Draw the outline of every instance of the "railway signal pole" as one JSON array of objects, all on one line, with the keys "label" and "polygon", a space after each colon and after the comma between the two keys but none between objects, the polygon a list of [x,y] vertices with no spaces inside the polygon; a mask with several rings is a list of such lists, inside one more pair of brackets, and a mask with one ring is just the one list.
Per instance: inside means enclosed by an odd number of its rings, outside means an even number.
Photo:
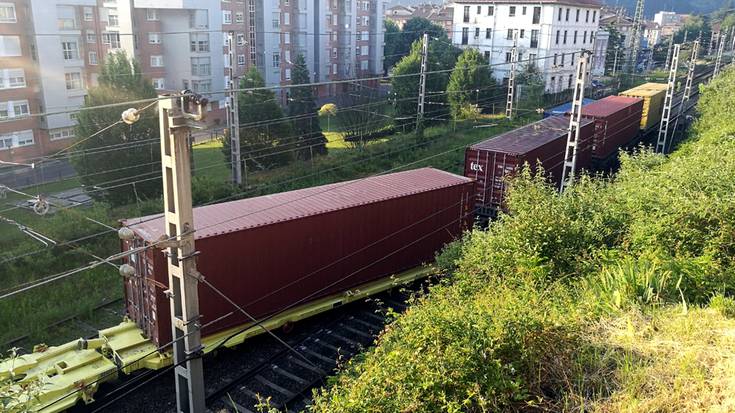
[{"label": "railway signal pole", "polygon": [[586,50],[581,53],[577,64],[576,77],[574,88],[574,96],[573,100],[565,152],[564,165],[560,190],[562,191],[573,183],[576,165],[580,133],[581,111],[583,103],[590,53]]},{"label": "railway signal pole", "polygon": [[699,40],[695,40],[693,43],[691,54],[689,62],[688,71],[685,88],[674,125],[674,133],[676,133],[678,129],[678,124],[686,109],[685,107],[690,99],[697,58],[699,46]]},{"label": "railway signal pole", "polygon": [[669,123],[670,119],[677,72],[678,68],[679,55],[680,51],[680,44],[676,44],[674,47],[669,75],[666,95],[662,115],[656,148],[656,152],[659,153],[664,154],[666,150]]},{"label": "railway signal pole", "polygon": [[513,103],[515,92],[515,75],[518,57],[518,47],[517,49],[518,32],[514,30],[513,39],[513,46],[511,50],[511,54],[510,69],[508,81],[508,89],[506,105],[506,119],[512,120],[513,107]]},{"label": "railway signal pole", "polygon": [[[191,187],[190,148],[186,141],[191,128],[199,128],[204,116],[207,99],[187,91],[174,96],[160,96],[159,107],[165,224],[167,242],[162,245],[168,248],[168,289],[166,293],[170,301],[173,341],[174,370],[178,413],[199,413],[205,411],[205,403],[198,295],[198,285],[202,277],[195,267],[194,229]],[[188,111],[195,107],[196,113]]]},{"label": "railway signal pole", "polygon": [[673,39],[674,35],[672,33],[672,35],[669,39],[667,51],[666,59],[664,67],[669,67],[671,54],[672,50],[673,43]]},{"label": "railway signal pole", "polygon": [[720,39],[715,65],[712,78],[714,78],[719,74],[720,68],[721,63],[724,50],[725,37],[723,34]]},{"label": "railway signal pole", "polygon": [[428,61],[428,47],[429,41],[428,34],[424,32],[422,42],[422,54],[420,70],[420,76],[418,102],[416,129],[422,131],[424,114],[426,91],[426,85]]},{"label": "railway signal pole", "polygon": [[229,61],[228,70],[228,82],[227,86],[228,90],[226,102],[227,108],[227,124],[231,150],[231,160],[230,158],[232,182],[238,185],[242,185],[241,152],[239,130],[239,124],[238,101],[236,89],[236,75],[235,70],[234,31],[228,32],[228,57]]}]

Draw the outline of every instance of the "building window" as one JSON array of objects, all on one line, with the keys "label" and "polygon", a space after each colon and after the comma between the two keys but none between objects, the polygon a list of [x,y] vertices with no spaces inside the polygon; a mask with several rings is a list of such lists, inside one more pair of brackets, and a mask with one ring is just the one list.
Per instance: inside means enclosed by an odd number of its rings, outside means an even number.
[{"label": "building window", "polygon": [[290,25],[290,13],[286,12],[284,12],[283,15],[283,19],[284,25]]},{"label": "building window", "polygon": [[587,31],[584,31],[583,34],[583,44],[586,44],[587,40]]},{"label": "building window", "polygon": [[62,42],[62,48],[64,60],[79,60],[79,51],[77,41],[67,40]]},{"label": "building window", "polygon": [[150,66],[153,67],[163,67],[163,56],[159,55],[153,55],[151,56],[150,57]]},{"label": "building window", "polygon": [[567,8],[566,11],[565,17],[565,21],[569,21],[570,13],[570,8]]},{"label": "building window", "polygon": [[244,46],[245,44],[245,38],[244,33],[238,33],[236,39],[237,46]]},{"label": "building window", "polygon": [[7,134],[0,135],[0,150],[5,150],[14,148],[18,147],[29,146],[34,144],[34,139],[32,130],[26,130],[22,131],[18,131]]},{"label": "building window", "polygon": [[75,137],[75,133],[74,128],[69,127],[65,128],[61,128],[53,129],[49,130],[49,136],[51,141],[66,139]]},{"label": "building window", "polygon": [[557,30],[556,35],[555,43],[558,45],[560,41],[560,30]]},{"label": "building window", "polygon": [[564,67],[565,63],[565,53],[562,53],[561,55],[560,66],[563,67]]},{"label": "building window", "polygon": [[526,15],[527,13],[527,6],[523,6],[522,9],[522,15]]},{"label": "building window", "polygon": [[488,6],[487,13],[488,16],[492,16],[494,13],[494,6]]},{"label": "building window", "polygon": [[[109,14],[108,17],[108,26],[113,27],[118,27],[119,25],[119,19],[117,14]],[[114,10],[114,13],[118,13],[116,9],[110,9],[110,13]]]},{"label": "building window", "polygon": [[149,32],[148,35],[148,43],[151,44],[160,44],[161,42],[161,34],[157,32]]},{"label": "building window", "polygon": [[223,24],[231,24],[232,22],[232,12],[228,10],[224,10],[222,11],[223,15]]},{"label": "building window", "polygon": [[566,29],[564,32],[563,40],[563,44],[567,44],[568,32]]},{"label": "building window", "polygon": [[191,57],[191,72],[192,76],[211,76],[211,57]]},{"label": "building window", "polygon": [[152,78],[152,83],[153,87],[157,90],[160,90],[165,88],[165,79],[163,78],[154,78],[153,80]]},{"label": "building window", "polygon": [[589,22],[590,12],[590,10],[586,10],[586,15],[585,22]]},{"label": "building window", "polygon": [[157,9],[152,9],[148,8],[150,9],[146,9],[146,19],[149,21],[158,21],[160,20],[159,16],[158,11]]},{"label": "building window", "polygon": [[551,77],[550,88],[552,92],[555,92],[555,89],[556,77],[554,76]]},{"label": "building window", "polygon": [[76,11],[74,6],[56,6],[57,14],[58,30],[72,30],[78,28],[76,17]]},{"label": "building window", "polygon": [[275,68],[280,68],[280,52],[273,52],[272,59],[272,67]]},{"label": "building window", "polygon": [[88,31],[90,30],[86,31],[86,39],[87,43],[91,43],[92,44],[96,43],[96,35],[94,31]]},{"label": "building window", "polygon": [[363,16],[362,19],[362,25],[365,26],[369,26],[370,20],[369,16]]},{"label": "building window", "polygon": [[577,44],[578,31],[576,30],[574,31],[573,44]]},{"label": "building window", "polygon": [[360,55],[363,56],[367,56],[369,53],[369,46],[361,46],[360,49]]},{"label": "building window", "polygon": [[[289,32],[285,32],[284,34],[283,32],[283,40],[284,44],[289,44],[291,43],[290,38],[290,34]],[[359,31],[358,34],[359,36]]]},{"label": "building window", "polygon": [[337,58],[337,48],[333,48],[332,51],[332,58]]},{"label": "building window", "polygon": [[481,13],[481,7],[483,6],[478,5],[477,8],[477,14],[480,15]]},{"label": "building window", "polygon": [[489,64],[490,61],[490,51],[484,51],[484,55],[485,59]]},{"label": "building window", "polygon": [[0,57],[8,57],[21,56],[20,37],[18,36],[0,36]]},{"label": "building window", "polygon": [[190,33],[190,51],[193,52],[205,52],[205,53],[210,51],[209,33]]},{"label": "building window", "polygon": [[469,28],[465,27],[463,28],[462,29],[462,36],[461,43],[462,45],[466,45],[468,44]]},{"label": "building window", "polygon": [[244,13],[242,12],[237,12],[235,15],[235,22],[238,23],[243,23],[244,21]]},{"label": "building window", "polygon": [[12,3],[0,3],[0,23],[14,23],[17,21],[16,18],[15,5]]},{"label": "building window", "polygon": [[23,69],[0,69],[0,89],[4,89],[21,88],[26,87],[26,82]]},{"label": "building window", "polygon": [[573,80],[573,76],[571,73],[568,77],[568,87],[566,88],[571,89],[572,87]]},{"label": "building window", "polygon": [[272,28],[276,29],[280,28],[280,13],[276,12],[273,12],[272,15]]},{"label": "building window", "polygon": [[542,7],[534,7],[533,11],[532,24],[540,24],[541,8]]},{"label": "building window", "polygon": [[287,68],[284,72],[285,76],[285,80],[291,80],[291,69]]},{"label": "building window", "polygon": [[120,34],[118,33],[103,33],[102,36],[103,43],[107,45],[112,49],[118,49],[121,47],[120,40]]},{"label": "building window", "polygon": [[492,29],[490,28],[486,28],[485,37],[486,39],[490,39],[491,37]]},{"label": "building window", "polygon": [[480,32],[480,28],[478,27],[475,28],[475,32],[474,36],[476,39],[479,38]]},{"label": "building window", "polygon": [[596,19],[596,15],[597,11],[595,10],[593,10],[593,14],[592,21],[594,23]]},{"label": "building window", "polygon": [[531,33],[530,44],[530,48],[538,48],[538,44],[539,30],[532,30]]},{"label": "building window", "polygon": [[331,69],[331,73],[333,74],[337,74],[337,64],[335,63],[333,63]]},{"label": "building window", "polygon": [[17,118],[27,116],[30,114],[28,100],[18,101],[0,102],[0,119],[4,119]]},{"label": "building window", "polygon": [[[553,66],[557,66],[558,58],[558,54],[555,53],[553,59]],[[553,80],[555,78],[552,78],[552,82]]]},{"label": "building window", "polygon": [[244,66],[246,61],[245,59],[245,55],[241,54],[237,56],[237,64],[241,66]]},{"label": "building window", "polygon": [[192,80],[191,83],[191,88],[193,92],[198,93],[203,93],[210,92],[211,90],[211,80]]},{"label": "building window", "polygon": [[90,66],[91,65],[97,65],[98,63],[97,51],[90,51],[88,54],[88,58]]},{"label": "building window", "polygon": [[563,9],[564,8],[559,8],[558,19],[558,21],[562,21]]},{"label": "building window", "polygon": [[78,90],[82,89],[82,78],[80,72],[73,72],[69,73],[65,73],[65,81],[66,89],[71,91],[72,90]]},{"label": "building window", "polygon": [[530,53],[528,58],[530,66],[531,65],[536,65],[536,59],[537,55],[535,54]]},{"label": "building window", "polygon": [[470,19],[470,6],[464,6],[463,21],[465,23],[469,23]]},{"label": "building window", "polygon": [[510,6],[509,9],[509,15],[510,17],[514,17],[516,14],[516,6]]},{"label": "building window", "polygon": [[579,22],[580,14],[581,9],[580,11],[580,9],[576,9],[576,13],[575,22]]},{"label": "building window", "polygon": [[511,40],[513,39],[513,35],[514,31],[513,29],[508,29],[507,32],[507,40]]},{"label": "building window", "polygon": [[512,53],[510,52],[506,52],[506,56],[505,61],[506,63],[510,63],[512,60]]},{"label": "building window", "polygon": [[520,29],[519,39],[520,38],[524,38],[525,36],[525,29]]}]

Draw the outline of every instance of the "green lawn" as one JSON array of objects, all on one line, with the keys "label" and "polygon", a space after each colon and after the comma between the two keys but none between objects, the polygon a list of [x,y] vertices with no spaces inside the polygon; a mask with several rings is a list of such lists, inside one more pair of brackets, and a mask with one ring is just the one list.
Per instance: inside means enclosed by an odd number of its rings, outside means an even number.
[{"label": "green lawn", "polygon": [[206,176],[219,181],[226,181],[230,179],[230,168],[225,162],[224,156],[222,152],[223,143],[218,140],[212,140],[205,143],[194,145],[194,163],[195,175],[200,176]]}]

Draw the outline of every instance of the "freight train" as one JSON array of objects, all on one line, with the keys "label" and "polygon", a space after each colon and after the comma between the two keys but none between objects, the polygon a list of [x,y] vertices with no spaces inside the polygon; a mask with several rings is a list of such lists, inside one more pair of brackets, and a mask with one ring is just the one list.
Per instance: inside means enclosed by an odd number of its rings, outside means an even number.
[{"label": "freight train", "polygon": [[[466,148],[464,177],[431,168],[419,169],[194,208],[194,224],[198,271],[241,308],[237,308],[203,284],[199,284],[202,341],[204,354],[215,348],[236,346],[248,338],[426,276],[430,272],[421,265],[432,261],[437,250],[472,226],[475,217],[492,217],[503,209],[507,179],[525,163],[543,167],[551,182],[560,183],[569,120],[566,113],[552,116]],[[19,389],[40,384],[32,399],[18,401],[31,403],[32,410],[49,413],[63,411],[83,401],[90,404],[99,385],[140,370],[156,370],[172,365],[171,297],[167,290],[169,261],[178,259],[160,247],[167,236],[162,215],[128,219],[121,223],[134,235],[121,241],[121,249],[129,254],[125,263],[135,271],[125,273],[124,292],[127,317],[119,325],[100,331],[98,336],[55,347],[38,347],[31,353],[0,364],[0,379],[13,379]],[[583,106],[577,164],[579,169],[589,169],[615,155],[618,149],[635,141],[655,127],[660,118],[663,86],[648,84]],[[260,320],[256,326],[249,317]]]}]

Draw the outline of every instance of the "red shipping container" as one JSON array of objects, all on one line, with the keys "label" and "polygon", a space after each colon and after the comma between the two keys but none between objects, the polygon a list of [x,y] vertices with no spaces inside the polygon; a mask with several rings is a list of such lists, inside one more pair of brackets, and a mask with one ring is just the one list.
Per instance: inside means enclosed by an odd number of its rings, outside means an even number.
[{"label": "red shipping container", "polygon": [[[506,178],[516,173],[527,161],[534,172],[539,161],[552,182],[560,185],[569,124],[569,117],[553,116],[531,124],[502,134],[467,148],[465,155],[465,176],[476,179],[477,204],[482,215],[494,216],[498,209],[503,207],[506,187]],[[591,163],[594,122],[583,119],[581,123],[576,166],[578,170],[589,168]]]},{"label": "red shipping container", "polygon": [[[414,170],[195,208],[194,220],[198,270],[215,286],[257,318],[274,314],[307,297],[311,300],[350,289],[418,266],[433,259],[435,252],[472,225],[474,184],[471,179],[430,168]],[[142,276],[128,278],[125,283],[128,314],[158,346],[171,341],[169,300],[163,294],[168,282],[166,258],[159,249],[150,249],[143,253],[130,256],[130,262]],[[209,287],[199,284],[200,308],[203,324],[229,313],[234,314],[204,329],[203,336],[250,322]],[[135,241],[122,243],[124,249],[149,244],[165,237],[163,217],[132,218],[125,222],[136,234]]]},{"label": "red shipping container", "polygon": [[595,136],[592,151],[592,158],[604,160],[615,154],[617,150],[634,140],[639,132],[643,108],[643,99],[623,96],[609,96],[587,105],[582,108],[582,117],[595,120]]}]

